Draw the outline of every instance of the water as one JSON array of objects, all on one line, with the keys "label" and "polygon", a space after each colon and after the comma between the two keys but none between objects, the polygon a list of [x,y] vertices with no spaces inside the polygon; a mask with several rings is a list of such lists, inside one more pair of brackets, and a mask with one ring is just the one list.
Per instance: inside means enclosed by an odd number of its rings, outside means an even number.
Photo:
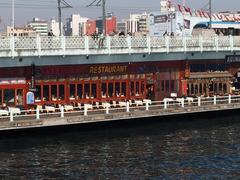
[{"label": "water", "polygon": [[0,179],[112,179],[186,179],[240,179],[240,120],[238,123],[238,115],[226,116],[221,116],[209,119],[188,117],[184,120],[178,119],[169,119],[159,122],[154,121],[129,124],[124,124],[106,125],[97,127],[73,129],[67,131],[62,130],[45,134],[45,132],[35,135],[26,134],[6,137],[6,135],[0,137]]}]

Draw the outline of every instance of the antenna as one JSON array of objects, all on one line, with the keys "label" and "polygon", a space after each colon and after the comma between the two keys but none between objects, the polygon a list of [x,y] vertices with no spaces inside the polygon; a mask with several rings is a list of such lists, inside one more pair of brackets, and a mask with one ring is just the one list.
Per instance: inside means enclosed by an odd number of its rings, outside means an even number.
[{"label": "antenna", "polygon": [[106,34],[106,0],[94,0],[93,2],[88,5],[87,6],[87,7],[96,6],[101,6],[102,4],[102,32],[105,36]]},{"label": "antenna", "polygon": [[62,21],[62,8],[71,8],[73,7],[64,0],[58,0],[58,14],[59,28],[59,35],[62,36],[62,25],[61,27]]}]

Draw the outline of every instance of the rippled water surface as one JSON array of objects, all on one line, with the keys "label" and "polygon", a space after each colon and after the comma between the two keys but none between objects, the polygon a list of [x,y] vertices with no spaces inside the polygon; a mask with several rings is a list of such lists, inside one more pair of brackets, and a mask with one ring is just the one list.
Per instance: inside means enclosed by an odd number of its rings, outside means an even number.
[{"label": "rippled water surface", "polygon": [[0,137],[0,179],[112,179],[198,179],[213,179],[240,178],[240,119],[237,114],[233,116],[219,117],[208,119],[164,120],[166,121],[146,123],[146,121],[139,124],[126,124],[112,127],[111,125],[86,129],[81,128],[67,131],[63,130],[56,133],[43,134],[35,136],[28,134],[7,137],[7,135]]}]

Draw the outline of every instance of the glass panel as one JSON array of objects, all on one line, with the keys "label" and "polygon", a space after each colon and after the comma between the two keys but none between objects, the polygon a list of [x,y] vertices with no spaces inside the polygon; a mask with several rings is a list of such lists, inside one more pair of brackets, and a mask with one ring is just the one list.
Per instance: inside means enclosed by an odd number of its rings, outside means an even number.
[{"label": "glass panel", "polygon": [[139,96],[140,89],[139,82],[136,82],[136,94],[134,95]]},{"label": "glass panel", "polygon": [[23,89],[17,89],[16,101],[16,105],[18,106],[22,106],[23,104]]},{"label": "glass panel", "polygon": [[121,96],[126,96],[126,82],[122,82]]},{"label": "glass panel", "polygon": [[199,93],[202,94],[202,82],[199,86]]},{"label": "glass panel", "polygon": [[97,96],[96,97],[97,91],[97,87],[95,83],[93,84],[92,85],[92,95],[91,93],[92,98],[96,98]]},{"label": "glass panel", "polygon": [[4,92],[4,103],[8,106],[15,106],[15,100],[14,99],[15,93],[14,89],[5,89]]},{"label": "glass panel", "polygon": [[174,80],[171,80],[171,92],[174,92],[175,90],[175,85]]},{"label": "glass panel", "polygon": [[116,82],[115,85],[115,95],[116,97],[120,97],[120,82]]},{"label": "glass panel", "polygon": [[108,95],[109,97],[113,97],[113,83],[108,83]]},{"label": "glass panel", "polygon": [[51,85],[51,100],[53,101],[57,101],[57,85]]},{"label": "glass panel", "polygon": [[161,90],[164,91],[165,91],[165,83],[163,79],[161,82]]},{"label": "glass panel", "polygon": [[223,92],[226,93],[227,93],[227,86],[224,82],[223,87]]},{"label": "glass panel", "polygon": [[84,97],[87,99],[91,98],[89,97],[90,95],[90,85],[88,84],[84,84]]},{"label": "glass panel", "polygon": [[219,91],[222,91],[223,88],[222,83],[219,83]]},{"label": "glass panel", "polygon": [[102,98],[106,98],[106,93],[107,87],[106,83],[102,83],[102,85],[101,94]]},{"label": "glass panel", "polygon": [[144,95],[145,83],[143,80],[141,83],[141,89],[140,93],[143,95]]},{"label": "glass panel", "polygon": [[129,95],[134,96],[135,95],[134,88],[134,82],[131,82],[131,86],[130,89],[131,87],[130,92],[131,94]]},{"label": "glass panel", "polygon": [[59,100],[65,100],[65,90],[64,85],[59,85]]},{"label": "glass panel", "polygon": [[169,92],[169,80],[166,80],[166,92]]},{"label": "glass panel", "polygon": [[70,84],[70,100],[75,100],[75,84]]},{"label": "glass panel", "polygon": [[194,86],[195,85],[191,84],[191,94],[194,94]]},{"label": "glass panel", "polygon": [[2,90],[0,88],[0,105],[2,105]]},{"label": "glass panel", "polygon": [[78,84],[77,87],[77,95],[79,99],[83,99],[83,95],[82,90],[83,92],[83,88],[82,84]]},{"label": "glass panel", "polygon": [[43,88],[43,101],[49,101],[49,85],[44,85]]},{"label": "glass panel", "polygon": [[41,87],[42,86],[38,85],[36,86],[35,99],[36,103],[37,102],[41,101],[41,95],[42,97],[41,91]]}]

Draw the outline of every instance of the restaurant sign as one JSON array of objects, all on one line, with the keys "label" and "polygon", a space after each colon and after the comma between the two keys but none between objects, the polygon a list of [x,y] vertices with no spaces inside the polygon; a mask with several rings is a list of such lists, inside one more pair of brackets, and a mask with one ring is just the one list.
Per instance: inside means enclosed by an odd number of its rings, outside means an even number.
[{"label": "restaurant sign", "polygon": [[100,65],[98,66],[91,66],[89,70],[89,73],[92,74],[112,74],[127,73],[127,66],[125,65]]},{"label": "restaurant sign", "polygon": [[225,58],[226,63],[240,63],[240,55],[230,55],[226,56],[226,60]]}]

